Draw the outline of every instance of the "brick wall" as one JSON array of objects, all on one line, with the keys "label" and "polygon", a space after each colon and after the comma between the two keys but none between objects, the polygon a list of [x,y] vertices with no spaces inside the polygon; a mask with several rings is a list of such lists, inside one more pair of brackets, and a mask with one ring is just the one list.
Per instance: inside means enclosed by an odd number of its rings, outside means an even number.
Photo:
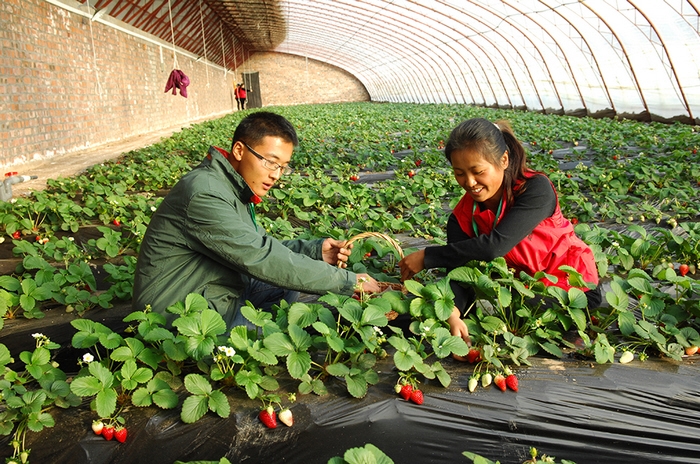
[{"label": "brick wall", "polygon": [[358,101],[368,101],[370,97],[364,86],[355,77],[341,69],[318,61],[294,55],[279,53],[255,53],[238,70],[238,77],[243,72],[258,72],[260,81],[262,102],[263,106]]},{"label": "brick wall", "polygon": [[[174,63],[172,49],[143,40],[41,0],[1,0],[0,5],[0,166],[69,153],[138,135],[224,115],[236,109],[232,91],[235,83],[234,75],[178,53],[178,66],[191,80],[187,98],[163,92]],[[363,86],[350,75],[336,68],[317,62],[282,54],[267,53],[256,55],[237,70],[238,78],[243,71],[259,71],[264,106],[299,103],[365,100],[369,98]]]}]

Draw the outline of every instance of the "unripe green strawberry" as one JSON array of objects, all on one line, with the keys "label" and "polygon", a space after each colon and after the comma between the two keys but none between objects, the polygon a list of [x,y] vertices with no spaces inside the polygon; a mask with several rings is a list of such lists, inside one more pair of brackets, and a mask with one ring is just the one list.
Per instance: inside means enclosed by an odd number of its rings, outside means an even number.
[{"label": "unripe green strawberry", "polygon": [[623,364],[629,363],[630,362],[634,359],[634,355],[632,351],[624,351],[620,357],[619,362]]},{"label": "unripe green strawberry", "polygon": [[478,385],[479,379],[479,374],[475,374],[470,377],[470,378],[468,382],[468,388],[470,392],[474,392],[476,389]]},{"label": "unripe green strawberry", "polygon": [[481,376],[481,384],[483,388],[487,387],[492,383],[493,377],[491,373],[488,372]]}]

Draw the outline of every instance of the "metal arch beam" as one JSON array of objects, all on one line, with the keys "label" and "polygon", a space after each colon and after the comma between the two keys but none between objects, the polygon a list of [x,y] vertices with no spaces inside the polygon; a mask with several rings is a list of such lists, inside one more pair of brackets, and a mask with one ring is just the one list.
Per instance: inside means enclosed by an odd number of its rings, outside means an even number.
[{"label": "metal arch beam", "polygon": [[[445,79],[449,88],[453,100],[456,101],[458,100],[457,95],[454,90],[451,83],[449,78],[447,78],[447,74],[442,66],[438,63],[431,57],[430,58],[437,67],[432,69],[435,73],[439,69],[447,79]],[[406,18],[406,15],[401,14],[400,12],[392,11],[392,13],[397,16],[392,19],[398,23],[408,27],[412,24],[408,24],[406,20],[400,19],[399,21],[398,17],[402,18]],[[434,36],[426,31],[421,31],[429,38],[423,40],[430,40],[431,45],[435,45],[435,42],[444,43],[438,37]],[[452,79],[456,82],[457,80],[454,74],[450,68],[450,74],[452,74]],[[446,90],[443,85],[442,91],[444,94],[448,94]],[[424,93],[421,93],[421,97],[425,98],[428,96]],[[438,81],[442,84],[442,80]],[[427,58],[426,54],[423,56]]]},{"label": "metal arch beam", "polygon": [[[294,49],[296,55],[310,57],[319,61],[328,63],[339,67],[339,68],[347,70],[356,77],[360,78],[361,74],[351,72],[354,66],[358,67],[363,64],[356,60],[352,60],[354,64],[350,65],[345,61],[326,57],[327,49],[323,48],[316,54],[309,53],[308,49]],[[394,70],[390,69],[386,71],[392,78],[387,80],[385,75],[384,80],[394,81],[395,80],[404,81],[408,78],[404,72],[397,72]],[[315,31],[312,35],[307,34],[306,37],[317,37],[321,40],[328,36]],[[366,67],[366,72],[376,75],[378,79],[382,76],[374,72],[374,67]],[[288,44],[287,48],[292,48]]]},{"label": "metal arch beam", "polygon": [[[484,37],[484,40],[488,41],[492,45],[494,49],[498,51],[503,59],[503,61],[506,65],[511,73],[511,76],[515,74],[512,69],[508,59],[506,57],[501,51],[501,49],[493,43],[494,42],[487,37]],[[474,46],[480,49],[487,58],[493,64],[493,68],[498,72],[499,67],[495,65],[493,61],[489,56],[489,54],[485,52],[481,46],[477,44],[472,41],[470,41]],[[475,34],[479,33],[470,25],[463,21],[459,20],[455,18],[449,18],[460,24],[466,28],[470,30]],[[467,47],[460,44],[465,52],[472,56],[477,63],[480,62],[479,58]],[[513,79],[514,84],[517,88],[523,103],[526,101],[517,79]],[[462,10],[458,10],[463,14],[472,18],[476,21],[483,24],[488,27],[482,20],[467,12]],[[483,91],[477,82],[477,86],[481,95],[484,105],[486,105],[486,98]],[[487,82],[496,101],[498,105],[498,100],[496,97],[496,93],[493,88],[489,82]],[[506,96],[511,108],[514,107],[513,103],[506,91]],[[500,36],[508,43],[510,44],[510,41],[498,31],[494,31]],[[453,6],[443,2],[442,4],[446,7],[454,9],[456,8]],[[511,48],[516,51],[517,56],[521,56],[519,52],[517,52],[517,48],[512,46],[511,43]],[[503,85],[503,89],[507,91],[505,84],[501,84]],[[451,27],[452,31],[458,32],[457,30]],[[465,59],[465,64],[469,65]],[[476,101],[475,100],[472,96],[472,101]],[[503,79],[501,78],[501,83],[503,83]],[[467,90],[471,91],[467,86]],[[541,105],[543,108],[544,110],[544,105]],[[483,69],[483,65],[480,67]],[[542,103],[540,100],[540,104]]]},{"label": "metal arch beam", "polygon": [[[392,14],[391,21],[394,23],[405,26],[409,28],[412,26],[406,22],[399,19],[406,16],[398,12],[393,11]],[[435,61],[431,56],[429,60],[433,61],[433,68],[434,72],[441,71],[445,77],[448,85],[450,86],[450,90],[454,97],[454,91],[451,87],[449,80],[444,70],[439,63]],[[410,52],[408,55],[416,64],[415,68],[424,72],[424,68],[418,60],[414,58]],[[395,50],[401,50],[404,46],[406,44],[392,39],[392,42],[396,42],[398,46],[393,49]],[[419,97],[417,100],[425,100],[426,95],[422,92],[418,91],[416,92]],[[434,39],[430,34],[426,34],[429,39],[424,40],[430,40],[434,45]],[[350,6],[355,9],[354,3],[344,2],[345,5]],[[427,85],[432,80],[425,78],[423,85]],[[377,32],[382,30],[382,27],[373,29],[375,36]],[[417,56],[419,56],[420,51],[418,51],[418,47],[415,47]],[[374,24],[376,15],[373,15],[371,19]],[[447,95],[447,91],[443,88],[443,92]],[[358,17],[363,19],[358,13]],[[442,84],[443,80],[438,81]],[[337,4],[341,2],[333,2]],[[387,36],[391,39],[393,37]],[[383,24],[379,25],[383,27]],[[379,10],[384,11],[385,9]]]},{"label": "metal arch beam", "polygon": [[[545,60],[538,48],[532,41],[528,35],[523,32],[520,27],[514,24],[490,10],[486,10],[491,14],[502,19],[501,21],[506,22],[520,33],[527,41],[531,43],[534,49],[539,53],[543,63],[545,63]],[[511,45],[511,47],[524,63],[527,62],[525,58],[504,34],[494,30],[491,30]],[[488,27],[490,27],[479,18],[462,10],[457,10],[461,13]],[[533,88],[537,89],[534,78],[533,78],[529,68],[526,65],[526,71],[532,83]],[[540,106],[544,112],[546,109],[538,92],[537,97],[540,102]],[[473,28],[464,22],[453,19],[468,28],[473,29]],[[546,65],[545,66],[550,77],[550,81],[552,81],[551,73]],[[524,103],[526,100],[521,90],[521,97]],[[491,42],[498,51],[499,47],[492,41]],[[561,100],[557,93],[557,97],[561,105]],[[455,7],[451,5],[446,5],[454,9]],[[517,79],[514,79],[518,88]],[[483,6],[479,5],[482,9],[486,9]],[[512,68],[510,73],[514,74]],[[504,61],[508,61],[504,56]],[[478,33],[476,30],[474,33]]]},{"label": "metal arch beam", "polygon": [[[323,62],[326,62],[347,70],[357,77],[359,71],[351,72],[351,68],[344,61],[328,56],[327,47],[320,47],[320,51],[315,56],[306,52],[305,50],[299,50],[298,53],[301,56],[308,56]],[[327,42],[327,35],[321,32],[305,32],[304,37],[318,37],[318,40],[313,43],[322,43],[325,39]],[[397,73],[393,70],[387,70],[393,75],[395,75],[397,80],[406,80],[409,78],[403,72]],[[381,75],[374,73],[374,66],[364,66],[364,70],[371,72],[379,77]],[[334,27],[346,29],[349,31],[354,31],[351,26],[337,25]],[[357,68],[364,64],[360,60],[352,60],[358,64]],[[410,54],[406,54],[406,57],[409,61],[413,59]],[[284,43],[279,46],[284,46]],[[387,64],[384,62],[380,64]]]},{"label": "metal arch beam", "polygon": [[580,31],[578,27],[570,21],[564,17],[558,8],[553,8],[545,3],[546,0],[538,0],[543,4],[548,7],[556,14],[564,19],[566,19],[569,26],[573,28],[579,35],[585,44],[594,61],[606,95],[611,106],[613,111],[616,113],[617,111],[605,78],[605,76],[602,71],[596,55],[593,51],[587,39],[584,34]]},{"label": "metal arch beam", "polygon": [[[392,47],[392,52],[403,56],[405,60],[414,64],[414,69],[419,69],[422,76],[425,71],[423,67],[414,55],[405,49],[405,43],[398,40],[396,36],[387,33],[381,30],[370,30],[371,36],[383,36],[388,43],[394,43],[398,46]],[[353,29],[351,25],[345,26],[345,22],[341,22],[342,26],[337,23],[334,26],[335,28],[342,27],[352,33],[348,35],[356,36],[360,31]],[[310,13],[306,13],[305,18],[311,15],[320,16],[327,18],[330,14],[327,9],[320,13],[315,9]],[[411,91],[416,95],[415,99],[419,102],[423,96],[419,91]],[[430,80],[423,76],[423,85],[427,85]],[[411,82],[411,80],[407,75],[404,82]],[[340,60],[334,60],[331,58],[326,58],[326,60],[341,62]],[[294,27],[292,22],[290,20],[290,27]],[[363,72],[359,69],[354,72]],[[330,56],[331,50],[326,54]],[[325,61],[322,57],[320,61]],[[341,64],[341,68],[346,67]],[[436,62],[435,66],[439,66]],[[385,62],[381,64],[387,64]]]},{"label": "metal arch beam", "polygon": [[636,85],[637,90],[643,106],[647,113],[650,114],[650,110],[648,104],[644,95],[637,75],[628,55],[624,45],[617,34],[606,20],[586,2],[581,3],[592,12],[608,29],[610,33],[615,39],[619,45],[627,59],[628,68]]},{"label": "metal arch beam", "polygon": [[[570,75],[575,86],[578,92],[581,103],[586,111],[587,109],[586,104],[581,93],[581,89],[572,66],[564,49],[560,44],[560,42],[545,28],[541,24],[534,16],[529,14],[514,6],[506,0],[502,0],[502,2],[512,8],[525,18],[537,25],[542,31],[546,33],[557,46],[558,50],[560,51],[569,70],[568,74]],[[557,93],[562,109],[565,110],[559,91]],[[551,80],[552,86],[556,88],[556,84],[553,78]]]},{"label": "metal arch beam", "polygon": [[691,119],[695,119],[693,116],[691,107],[689,103],[681,82],[676,70],[672,59],[669,53],[666,45],[656,27],[644,11],[641,10],[634,2],[634,0],[627,0],[631,5],[635,7],[638,12],[642,15],[649,25],[660,39],[661,45],[668,60],[677,85],[682,97],[688,115]]}]

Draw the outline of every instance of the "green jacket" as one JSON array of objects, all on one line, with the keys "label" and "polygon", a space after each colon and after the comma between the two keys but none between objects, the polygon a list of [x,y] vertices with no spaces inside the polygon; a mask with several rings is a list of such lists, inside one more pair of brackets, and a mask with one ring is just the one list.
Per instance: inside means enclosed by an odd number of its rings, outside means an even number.
[{"label": "green jacket", "polygon": [[351,295],[356,281],[355,273],[325,263],[322,259],[322,239],[280,241],[268,235],[255,222],[252,199],[253,192],[224,156],[214,147],[210,147],[208,155],[201,164],[188,173],[174,186],[153,215],[141,245],[135,275],[133,303],[134,310],[142,310],[149,304],[154,311],[164,314],[169,324],[176,316],[165,312],[167,307],[184,300],[189,293],[203,294],[211,307],[220,313],[229,327],[239,307],[245,304],[239,298],[251,277],[279,287],[307,293],[322,294],[329,292]]}]

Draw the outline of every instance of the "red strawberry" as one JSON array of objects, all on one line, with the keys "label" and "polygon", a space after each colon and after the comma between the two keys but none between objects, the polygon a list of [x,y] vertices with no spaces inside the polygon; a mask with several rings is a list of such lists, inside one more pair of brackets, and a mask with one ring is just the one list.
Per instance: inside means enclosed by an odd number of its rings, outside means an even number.
[{"label": "red strawberry", "polygon": [[293,425],[293,416],[291,410],[287,408],[284,409],[279,412],[278,416],[279,420],[286,425],[290,427]]},{"label": "red strawberry", "polygon": [[421,159],[417,159],[415,162],[415,165],[418,167],[420,167],[422,163],[422,160]]},{"label": "red strawberry", "polygon": [[509,374],[511,375],[506,376],[505,381],[506,386],[512,390],[516,392],[518,391],[518,378],[513,374]]},{"label": "red strawberry", "polygon": [[104,428],[104,425],[102,421],[97,420],[92,422],[92,429],[95,434],[97,435],[101,435]]},{"label": "red strawberry", "polygon": [[505,378],[502,373],[498,373],[498,374],[494,376],[493,381],[494,384],[502,391],[506,391],[507,387]]},{"label": "red strawberry", "polygon": [[116,226],[120,226],[121,224],[119,220],[117,219],[115,219],[111,222]]},{"label": "red strawberry", "polygon": [[399,392],[399,394],[403,399],[408,401],[410,398],[413,391],[413,387],[409,384],[407,384],[402,386]]},{"label": "red strawberry", "polygon": [[102,431],[102,435],[105,439],[109,441],[112,440],[115,431],[113,427],[108,425],[104,427]]},{"label": "red strawberry", "polygon": [[578,224],[578,219],[574,217],[574,218],[571,219],[570,222],[575,225]]},{"label": "red strawberry", "polygon": [[411,392],[410,397],[410,401],[411,401],[419,405],[423,404],[424,397],[422,391],[418,389],[416,389]]},{"label": "red strawberry", "polygon": [[272,406],[269,406],[265,409],[261,410],[259,414],[259,418],[263,424],[269,428],[277,428],[276,414]]},{"label": "red strawberry", "polygon": [[685,264],[681,264],[679,268],[679,273],[682,275],[680,276],[685,276],[689,271],[689,265],[684,263]]},{"label": "red strawberry", "polygon": [[12,235],[13,238],[16,239],[20,239],[21,235],[19,231],[15,231]]},{"label": "red strawberry", "polygon": [[114,432],[114,437],[118,442],[123,443],[126,441],[127,437],[127,429],[124,427],[118,427]]},{"label": "red strawberry", "polygon": [[415,172],[412,170],[411,169],[408,173],[408,177],[411,178],[413,178],[415,176]]},{"label": "red strawberry", "polygon": [[480,350],[476,348],[471,348],[466,357],[468,362],[472,364],[481,360],[481,357]]},{"label": "red strawberry", "polygon": [[370,252],[366,253],[365,252],[364,258],[368,258],[371,257],[372,253]]}]

